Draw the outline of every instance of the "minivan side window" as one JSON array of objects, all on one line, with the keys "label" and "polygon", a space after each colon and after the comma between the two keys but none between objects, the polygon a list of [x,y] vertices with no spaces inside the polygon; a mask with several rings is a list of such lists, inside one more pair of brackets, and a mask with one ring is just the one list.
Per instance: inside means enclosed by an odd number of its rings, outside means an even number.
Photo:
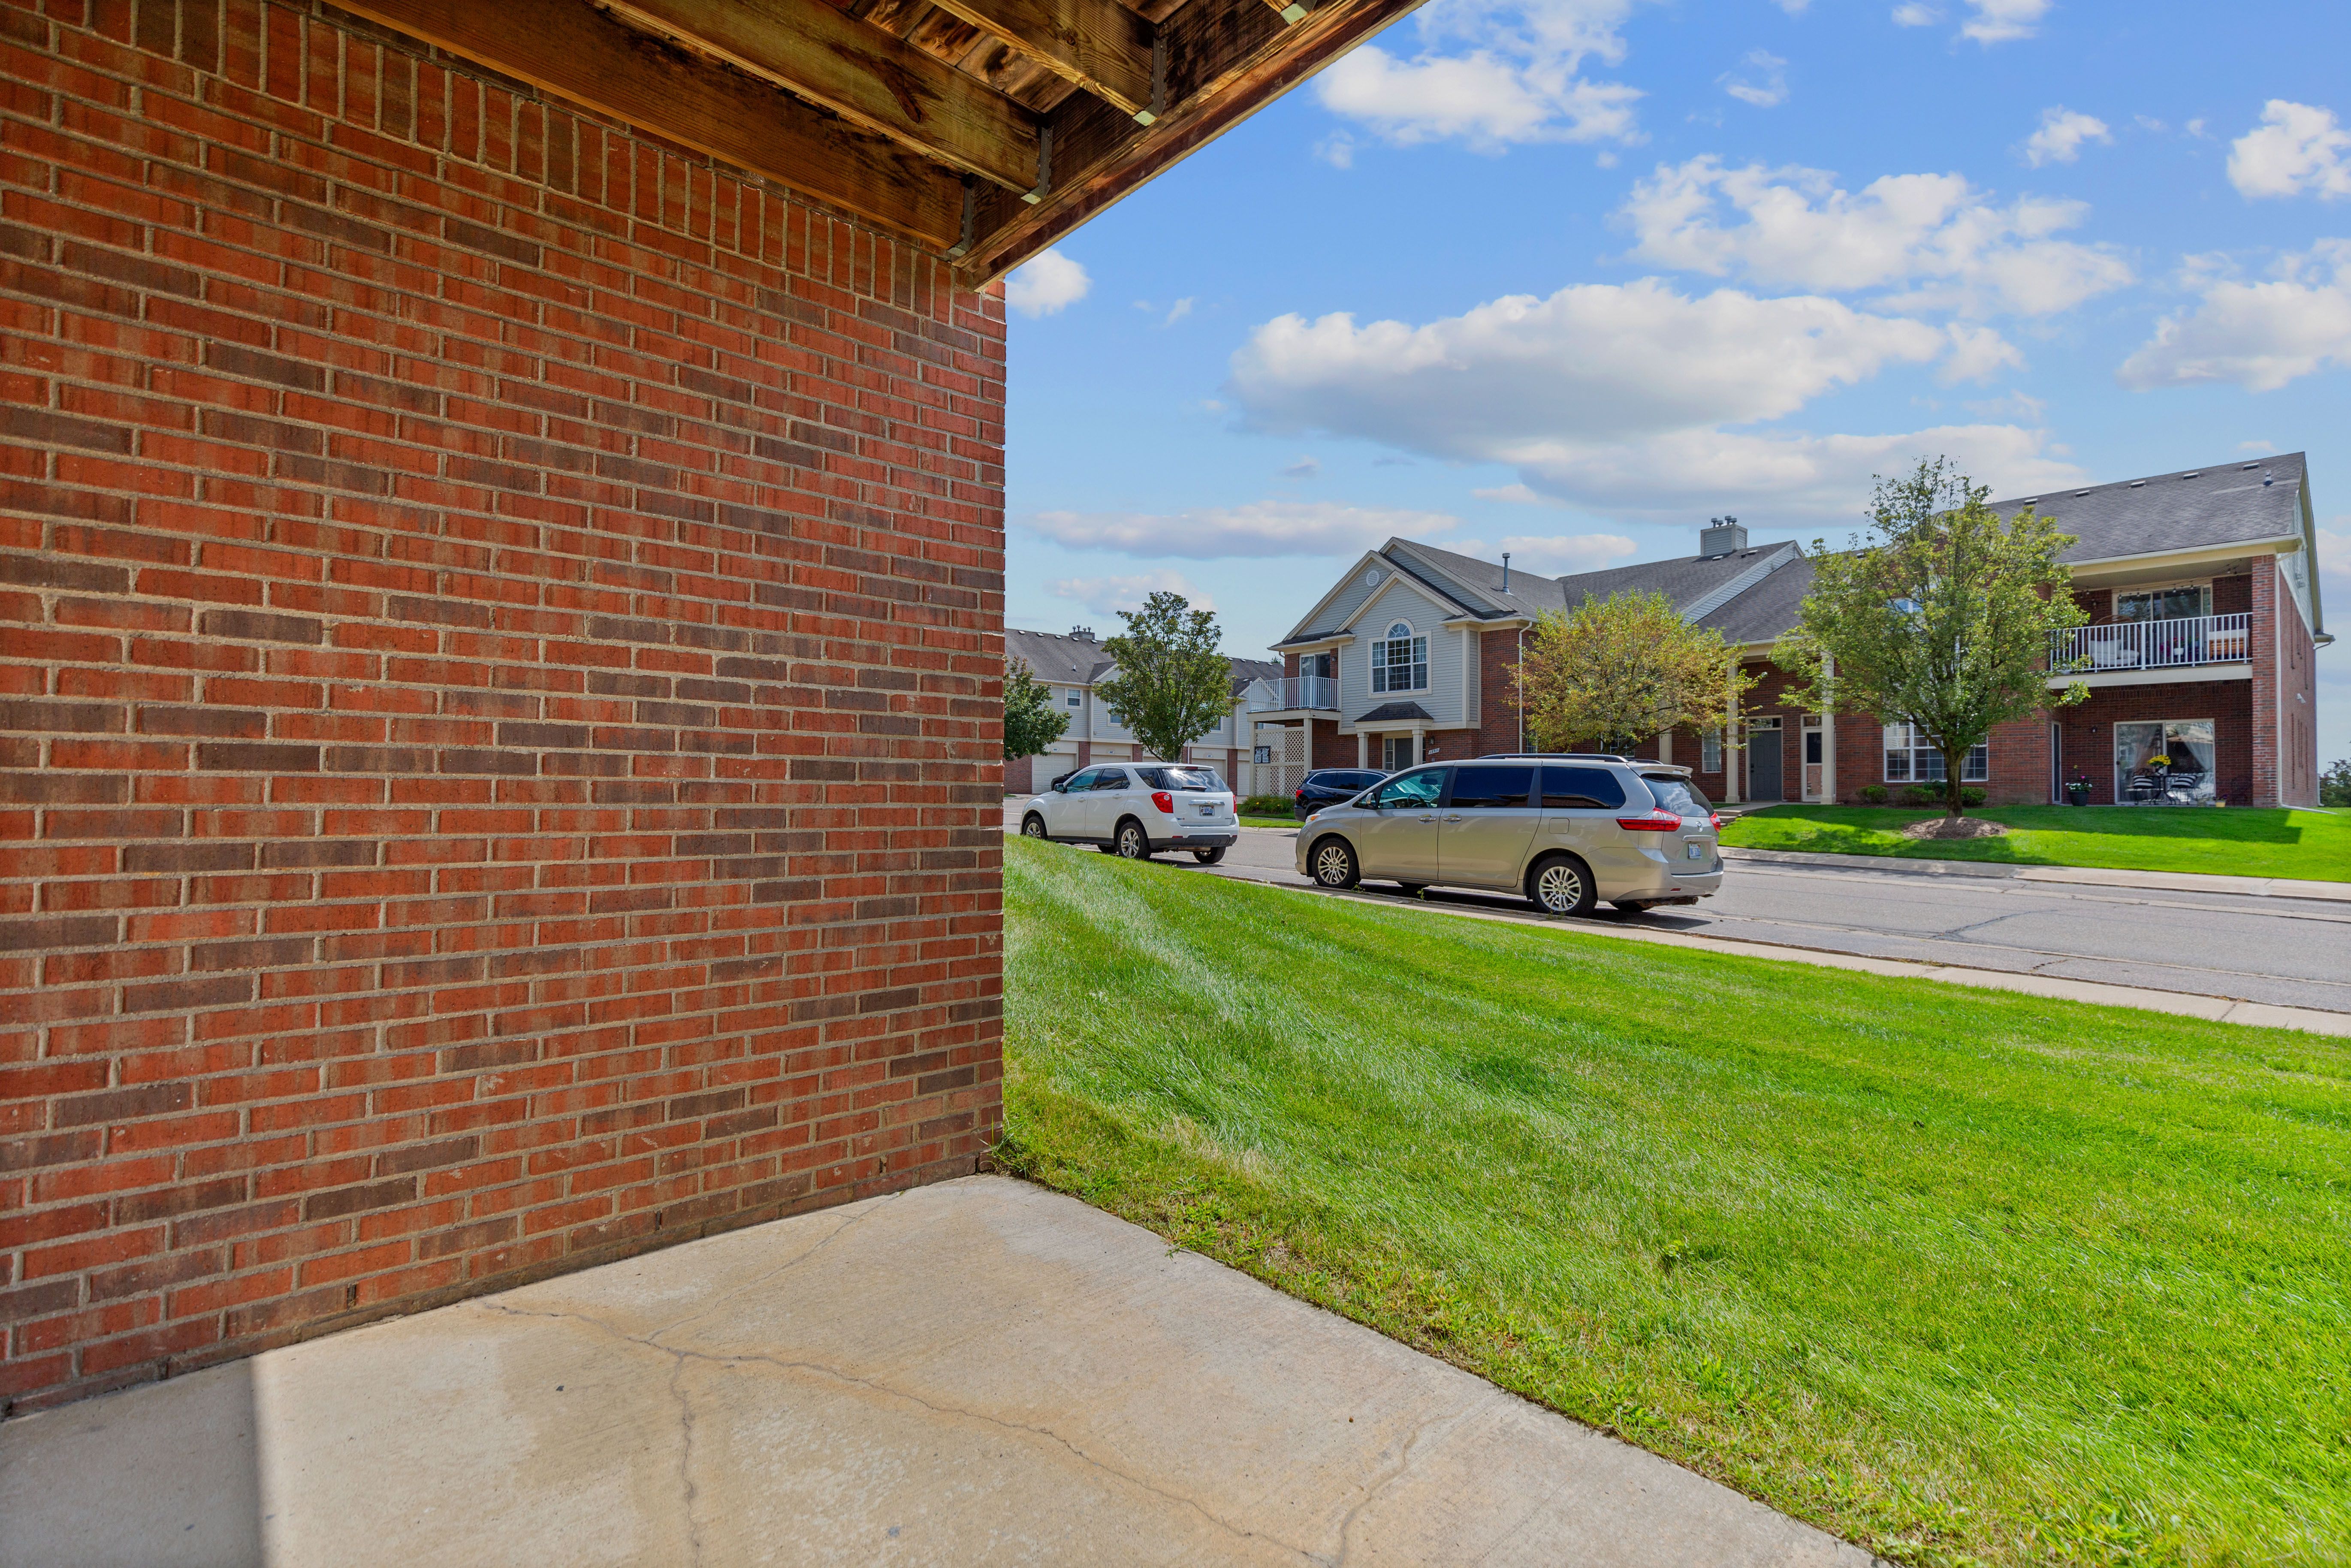
[{"label": "minivan side window", "polygon": [[1593,808],[1612,810],[1623,808],[1626,800],[1620,779],[1612,770],[1603,768],[1546,765],[1541,769],[1541,804],[1547,809]]},{"label": "minivan side window", "polygon": [[1443,768],[1433,768],[1397,777],[1380,788],[1374,798],[1376,804],[1390,809],[1434,806],[1440,797],[1447,770]]},{"label": "minivan side window", "polygon": [[1527,807],[1535,768],[1522,766],[1467,766],[1456,770],[1447,808],[1454,810],[1493,810]]}]

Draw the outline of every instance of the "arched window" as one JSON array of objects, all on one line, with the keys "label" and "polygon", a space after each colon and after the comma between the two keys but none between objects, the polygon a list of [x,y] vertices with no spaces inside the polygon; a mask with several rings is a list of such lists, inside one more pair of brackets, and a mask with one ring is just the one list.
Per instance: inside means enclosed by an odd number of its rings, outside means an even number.
[{"label": "arched window", "polygon": [[1426,689],[1428,685],[1427,638],[1416,635],[1410,622],[1399,621],[1391,624],[1384,638],[1370,643],[1372,688],[1374,693],[1404,692]]}]

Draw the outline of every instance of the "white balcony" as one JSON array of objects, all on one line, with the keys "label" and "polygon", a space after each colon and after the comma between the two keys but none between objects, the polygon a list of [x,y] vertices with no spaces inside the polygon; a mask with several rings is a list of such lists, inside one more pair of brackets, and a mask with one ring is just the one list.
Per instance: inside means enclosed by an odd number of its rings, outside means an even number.
[{"label": "white balcony", "polygon": [[1247,711],[1251,714],[1302,712],[1337,712],[1339,706],[1338,680],[1326,676],[1297,676],[1262,679],[1253,682],[1247,690]]},{"label": "white balcony", "polygon": [[2250,658],[2249,615],[2237,613],[2129,622],[2076,627],[2051,634],[2050,670],[2053,685],[2063,678],[2096,680],[2100,675],[2242,663]]}]

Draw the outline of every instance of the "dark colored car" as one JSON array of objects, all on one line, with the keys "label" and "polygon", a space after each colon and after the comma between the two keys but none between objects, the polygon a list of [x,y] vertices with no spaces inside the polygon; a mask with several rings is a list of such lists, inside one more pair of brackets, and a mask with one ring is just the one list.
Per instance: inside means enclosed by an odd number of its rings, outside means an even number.
[{"label": "dark colored car", "polygon": [[1301,821],[1324,806],[1344,800],[1382,781],[1389,775],[1379,769],[1326,768],[1308,773],[1294,794],[1293,816]]}]

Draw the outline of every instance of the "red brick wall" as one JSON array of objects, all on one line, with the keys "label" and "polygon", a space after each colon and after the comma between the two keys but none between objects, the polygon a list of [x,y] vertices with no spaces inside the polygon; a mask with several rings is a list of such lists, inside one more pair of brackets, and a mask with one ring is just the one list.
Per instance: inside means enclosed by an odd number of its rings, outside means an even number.
[{"label": "red brick wall", "polygon": [[2252,685],[2243,679],[2094,688],[2085,703],[2057,710],[2063,731],[2064,779],[2085,776],[2092,781],[2091,804],[2114,804],[2114,726],[2118,723],[2207,717],[2215,721],[2215,795],[2233,805],[2252,804],[2255,783]]},{"label": "red brick wall", "polygon": [[2252,674],[2251,692],[2252,766],[2248,803],[2264,808],[2280,805],[2279,712],[2281,636],[2277,600],[2285,592],[2273,559],[2261,564],[2252,576],[2250,633]]},{"label": "red brick wall", "polygon": [[1518,630],[1481,632],[1479,641],[1479,722],[1473,743],[1476,755],[1496,755],[1515,752],[1533,746],[1532,738],[1521,737],[1516,682],[1516,669],[1522,634]]},{"label": "red brick wall", "polygon": [[2278,776],[2281,805],[2313,807],[2318,805],[2314,639],[2291,588],[2280,573],[2275,580],[2275,597],[2278,609],[2278,706],[2280,716]]},{"label": "red brick wall", "polygon": [[956,291],[938,260],[764,187],[343,23],[274,4],[0,2],[0,820],[9,843],[0,882],[0,1404],[50,1401],[789,1210],[972,1169],[998,1118],[1002,319],[1000,301]]}]

